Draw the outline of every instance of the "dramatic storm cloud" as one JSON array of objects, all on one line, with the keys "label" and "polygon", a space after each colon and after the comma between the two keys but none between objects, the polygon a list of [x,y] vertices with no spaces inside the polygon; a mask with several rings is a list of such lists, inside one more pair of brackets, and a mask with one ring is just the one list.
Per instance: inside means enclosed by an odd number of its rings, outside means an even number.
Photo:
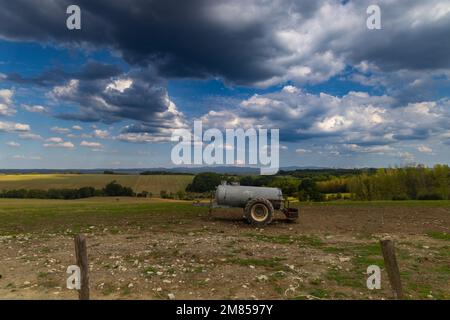
[{"label": "dramatic storm cloud", "polygon": [[[18,138],[26,144],[39,143],[47,152],[68,151],[84,152],[99,151],[119,154],[133,142],[163,145],[169,139],[173,129],[190,127],[194,119],[202,119],[206,127],[255,127],[278,128],[285,147],[282,152],[292,152],[287,158],[318,156],[321,152],[329,156],[381,155],[408,161],[419,159],[431,162],[432,156],[447,160],[450,137],[450,2],[446,0],[376,1],[381,10],[381,30],[369,30],[366,25],[368,5],[376,4],[369,0],[353,1],[331,0],[221,0],[159,1],[137,0],[109,1],[0,0],[0,132],[7,136],[4,144]],[[82,16],[81,30],[67,30],[66,25],[66,8],[72,4],[80,5]],[[156,154],[168,152],[161,147]]]},{"label": "dramatic storm cloud", "polygon": [[64,44],[86,44],[96,47],[108,47],[118,50],[130,64],[153,64],[165,77],[221,77],[234,83],[267,85],[293,80],[300,83],[323,81],[339,73],[348,65],[356,65],[367,60],[383,70],[401,70],[448,69],[450,65],[450,41],[446,41],[450,27],[450,3],[442,0],[418,1],[378,1],[382,11],[383,30],[375,32],[366,28],[366,10],[372,1],[351,1],[323,0],[315,1],[281,0],[253,0],[249,1],[227,0],[156,1],[136,0],[112,1],[76,1],[83,11],[82,30],[76,33],[67,30],[62,23],[65,11],[71,1],[41,1],[20,0],[16,1],[1,1],[0,24],[0,35],[7,39],[20,40],[54,41]]},{"label": "dramatic storm cloud", "polygon": [[[56,104],[75,106],[76,112],[63,113],[59,112],[54,115],[59,119],[87,122],[97,122],[112,123],[124,120],[133,120],[137,123],[125,127],[119,139],[127,141],[145,142],[167,140],[170,135],[170,129],[186,126],[183,114],[177,110],[176,106],[170,99],[163,79],[157,76],[151,67],[143,68],[134,68],[126,72],[121,71],[118,67],[90,61],[81,68],[79,72],[70,73],[57,69],[48,70],[34,77],[26,78],[17,74],[9,74],[5,79],[14,83],[35,85],[49,89],[48,95]],[[44,112],[48,109],[41,106],[24,106],[24,109],[30,112]],[[0,97],[4,96],[5,103],[11,104],[11,90],[0,91]],[[51,130],[67,134],[71,129],[55,127]],[[4,108],[4,113],[11,112],[7,106],[0,105],[0,114]],[[149,133],[157,137],[148,137]]]},{"label": "dramatic storm cloud", "polygon": [[53,87],[51,94],[53,98],[61,101],[72,102],[76,103],[80,109],[80,113],[70,114],[64,114],[59,116],[66,119],[77,119],[83,121],[96,121],[113,122],[123,119],[129,119],[147,121],[151,121],[156,113],[162,113],[169,109],[171,102],[163,82],[155,76],[151,70],[147,69],[137,69],[125,73],[117,74],[112,77],[96,77],[86,79],[74,76],[61,84]]}]

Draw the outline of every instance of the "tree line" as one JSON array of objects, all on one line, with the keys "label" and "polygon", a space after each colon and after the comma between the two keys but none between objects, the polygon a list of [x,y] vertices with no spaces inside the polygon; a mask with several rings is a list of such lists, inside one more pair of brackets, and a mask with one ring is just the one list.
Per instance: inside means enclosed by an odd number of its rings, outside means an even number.
[{"label": "tree line", "polygon": [[123,186],[113,180],[101,189],[96,189],[93,187],[84,187],[71,189],[67,188],[62,189],[52,188],[47,190],[37,189],[21,189],[5,190],[0,193],[0,198],[11,198],[24,199],[28,198],[33,199],[62,199],[66,200],[87,198],[91,197],[112,196],[110,197],[125,196],[149,196],[148,192],[135,193],[132,188]]},{"label": "tree line", "polygon": [[[284,196],[294,197],[302,201],[316,201],[335,200],[349,198],[356,200],[450,200],[450,168],[446,165],[437,165],[432,168],[421,166],[395,168],[346,171],[341,169],[336,176],[332,175],[332,169],[311,171],[307,174],[296,170],[294,175],[290,175],[285,171],[283,175],[273,176],[240,176],[208,172],[197,174],[186,189],[173,193],[162,190],[159,195],[161,198],[191,200],[210,194],[223,180],[229,183],[238,182],[244,186],[260,186],[281,188]],[[113,180],[103,188],[85,187],[73,189],[25,189],[5,190],[0,192],[0,198],[6,198],[61,199],[77,199],[93,197],[116,196],[152,197],[152,193],[144,191],[138,193],[134,192],[132,188],[123,186]]]},{"label": "tree line", "polygon": [[436,165],[432,168],[428,168],[423,166],[400,168],[378,169],[374,174],[370,175],[364,174],[351,178],[348,183],[349,190],[355,200],[445,200],[449,199],[450,191],[450,168],[446,165]]},{"label": "tree line", "polygon": [[450,200],[450,168],[446,165],[437,165],[431,168],[420,166],[415,166],[400,168],[337,170],[336,175],[332,175],[334,169],[320,170],[293,171],[291,176],[286,171],[280,176],[240,176],[224,175],[216,173],[201,173],[196,175],[185,191],[201,193],[212,192],[222,181],[233,182],[238,182],[243,186],[260,186],[280,188],[285,196],[297,197],[300,201],[317,201],[349,199],[369,201],[376,200]]}]

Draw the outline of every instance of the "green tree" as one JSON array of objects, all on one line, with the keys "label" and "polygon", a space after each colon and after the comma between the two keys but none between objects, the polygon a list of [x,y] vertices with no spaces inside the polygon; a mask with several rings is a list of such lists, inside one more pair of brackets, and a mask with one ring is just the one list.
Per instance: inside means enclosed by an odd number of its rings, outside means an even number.
[{"label": "green tree", "polygon": [[298,190],[300,182],[298,179],[288,178],[277,178],[270,183],[269,186],[272,187],[280,188],[282,191],[284,195],[293,196]]},{"label": "green tree", "polygon": [[219,185],[224,178],[222,175],[215,173],[200,173],[195,176],[192,182],[192,183],[187,186],[186,191],[191,192],[200,192],[200,193],[212,191]]},{"label": "green tree", "polygon": [[133,190],[131,188],[125,187],[121,185],[114,180],[106,185],[104,189],[104,192],[106,196],[133,196],[134,194]]},{"label": "green tree", "polygon": [[325,200],[325,196],[321,193],[318,190],[316,182],[312,179],[310,178],[306,178],[301,181],[301,182],[299,186],[299,200],[302,201],[323,201]]}]

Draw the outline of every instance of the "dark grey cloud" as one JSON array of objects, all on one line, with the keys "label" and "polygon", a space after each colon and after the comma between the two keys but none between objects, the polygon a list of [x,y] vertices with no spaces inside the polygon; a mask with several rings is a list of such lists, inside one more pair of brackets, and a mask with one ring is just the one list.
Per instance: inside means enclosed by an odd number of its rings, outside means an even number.
[{"label": "dark grey cloud", "polygon": [[[69,106],[75,106],[76,112],[57,114],[57,117],[68,120],[91,121],[99,121],[110,123],[126,120],[135,120],[148,126],[152,125],[156,131],[168,124],[158,122],[163,118],[167,121],[173,120],[181,116],[176,107],[170,100],[165,85],[165,81],[158,77],[152,68],[135,68],[126,72],[118,73],[106,66],[102,66],[101,68],[92,68],[90,72],[86,72],[87,68],[83,68],[78,75],[71,74],[69,78],[52,88],[50,96],[57,101]],[[101,72],[94,72],[94,69]]]},{"label": "dark grey cloud", "polygon": [[[76,72],[67,72],[61,69],[51,69],[33,77],[24,77],[18,74],[7,74],[4,80],[20,84],[41,86],[50,91],[47,95],[60,105],[75,108],[75,110],[67,113],[56,113],[56,117],[61,119],[94,122],[101,121],[107,123],[117,122],[123,120],[133,120],[145,123],[155,123],[156,115],[167,112],[171,108],[176,110],[176,106],[170,101],[167,91],[165,80],[158,76],[152,67],[140,68],[134,68],[128,71],[123,71],[115,65],[104,64],[94,61],[89,61]],[[155,124],[155,130],[161,126]]]},{"label": "dark grey cloud", "polygon": [[[361,45],[358,50],[352,50],[349,55],[350,59],[357,62],[364,60],[370,61],[386,71],[407,69],[412,70],[429,70],[450,68],[450,43],[448,36],[450,25],[450,9],[448,1],[436,0],[410,0],[406,1],[381,1],[376,3],[381,6],[382,20],[382,30],[377,31],[365,30],[352,40]],[[362,8],[366,3],[357,2]]]},{"label": "dark grey cloud", "polygon": [[123,72],[118,66],[114,65],[101,63],[96,61],[89,61],[83,65],[79,71],[73,72],[68,72],[61,68],[55,68],[49,69],[33,77],[25,77],[17,73],[10,73],[5,75],[3,80],[25,85],[52,86],[61,84],[67,80],[74,79],[90,81],[106,79],[118,76]]},{"label": "dark grey cloud", "polygon": [[[191,0],[187,1],[171,0],[149,1],[145,0],[99,1],[79,0],[75,2],[67,0],[53,1],[18,0],[14,1],[0,0],[0,37],[17,40],[32,40],[62,44],[82,44],[97,47],[108,47],[118,50],[127,62],[134,65],[153,64],[164,77],[220,77],[233,83],[267,85],[293,80],[299,82],[321,82],[342,71],[346,64],[357,64],[363,61],[372,62],[383,70],[424,70],[450,68],[450,42],[447,37],[450,26],[448,2],[442,0],[418,1],[377,1],[382,10],[382,30],[373,31],[365,29],[366,9],[373,1],[303,0],[251,0],[247,1],[229,0]],[[74,32],[65,28],[65,9],[70,4],[78,4],[82,9],[82,30]]]},{"label": "dark grey cloud", "polygon": [[146,64],[151,63],[158,66],[162,74],[169,76],[196,77],[222,76],[236,81],[249,82],[270,76],[275,72],[271,66],[264,63],[278,49],[273,46],[264,46],[267,26],[262,20],[256,19],[234,30],[229,29],[208,16],[208,11],[212,2],[204,0],[184,1],[145,1],[141,0],[129,1],[76,1],[82,9],[82,31],[71,32],[65,28],[65,8],[74,1],[20,1],[0,1],[2,8],[0,15],[0,34],[7,38],[24,40],[55,41],[66,43],[87,43],[96,46],[108,46],[119,50],[130,64]]},{"label": "dark grey cloud", "polygon": [[[112,123],[126,121],[134,121],[134,123],[123,128],[120,140],[128,140],[129,137],[145,133],[146,142],[156,138],[160,140],[169,137],[171,129],[185,126],[184,116],[170,99],[166,87],[166,81],[160,77],[152,67],[134,67],[128,71],[124,71],[114,65],[105,64],[94,61],[89,61],[76,72],[67,72],[61,69],[51,69],[33,77],[26,77],[16,74],[7,74],[3,80],[24,85],[33,85],[42,87],[48,91],[48,96],[58,108],[53,108],[53,115],[60,119],[87,122],[97,122]],[[63,112],[61,109],[69,110]]]},{"label": "dark grey cloud", "polygon": [[[450,6],[447,0],[378,1],[382,11],[382,30],[366,30],[366,9],[372,0],[352,1],[324,0],[311,1],[289,0],[201,0],[181,1],[177,0],[69,1],[0,0],[0,37],[13,40],[29,40],[61,45],[113,49],[130,65],[130,70],[124,71],[115,66],[91,62],[77,72],[70,73],[62,69],[51,69],[33,78],[11,73],[2,79],[24,84],[34,84],[51,88],[51,95],[56,101],[74,109],[56,116],[63,119],[87,121],[119,122],[125,120],[134,122],[123,128],[120,140],[142,142],[159,140],[173,128],[185,125],[183,115],[169,98],[166,86],[167,78],[186,77],[205,78],[218,77],[235,84],[266,86],[288,82],[302,84],[323,82],[343,72],[349,64],[360,70],[352,74],[353,80],[381,89],[385,97],[351,92],[341,98],[325,94],[313,95],[286,86],[286,91],[252,98],[231,109],[209,113],[203,117],[206,122],[220,127],[227,123],[283,128],[282,139],[286,141],[327,138],[340,143],[362,146],[367,150],[375,150],[370,147],[408,140],[424,140],[448,129],[448,99],[438,100],[448,96],[447,86],[450,78],[450,43],[448,35],[450,28]],[[70,31],[65,28],[66,6],[77,3],[82,9],[82,31]]]}]

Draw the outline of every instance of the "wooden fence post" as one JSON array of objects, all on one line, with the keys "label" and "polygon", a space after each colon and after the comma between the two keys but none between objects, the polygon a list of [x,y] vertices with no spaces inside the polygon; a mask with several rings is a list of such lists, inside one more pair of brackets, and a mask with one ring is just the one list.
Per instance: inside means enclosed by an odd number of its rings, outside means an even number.
[{"label": "wooden fence post", "polygon": [[395,251],[394,244],[392,240],[387,239],[385,240],[380,240],[381,247],[385,265],[389,278],[390,284],[396,299],[403,299],[403,293],[399,269],[396,257]]},{"label": "wooden fence post", "polygon": [[89,275],[87,254],[86,237],[82,234],[78,234],[75,238],[75,244],[76,262],[80,269],[81,275],[81,287],[79,291],[78,290],[80,300],[89,300],[90,296],[89,295]]}]

